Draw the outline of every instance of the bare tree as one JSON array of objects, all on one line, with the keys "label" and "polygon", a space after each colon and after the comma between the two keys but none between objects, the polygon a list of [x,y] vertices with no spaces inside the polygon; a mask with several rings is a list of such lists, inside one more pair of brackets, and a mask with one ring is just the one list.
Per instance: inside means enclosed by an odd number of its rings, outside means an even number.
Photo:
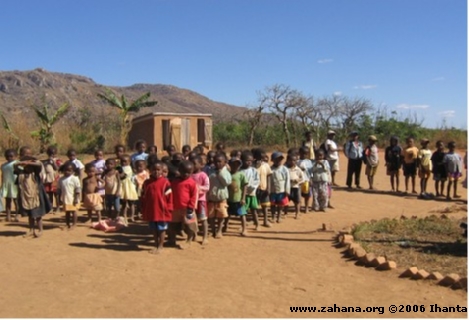
[{"label": "bare tree", "polygon": [[320,119],[321,125],[325,131],[330,129],[337,124],[337,118],[339,114],[344,98],[340,96],[334,95],[331,97],[326,97],[322,98],[318,101],[317,106],[319,112],[318,114]]},{"label": "bare tree", "polygon": [[243,113],[247,118],[249,124],[250,136],[248,145],[251,146],[253,145],[255,133],[260,124],[261,124],[264,112],[267,107],[266,102],[266,97],[262,93],[258,92],[258,102],[257,106],[249,108]]},{"label": "bare tree", "polygon": [[340,118],[341,130],[343,130],[343,135],[351,131],[355,128],[357,120],[363,115],[373,110],[373,105],[369,100],[362,98],[357,98],[353,99],[347,98],[343,98],[341,103],[338,109],[338,117]]}]

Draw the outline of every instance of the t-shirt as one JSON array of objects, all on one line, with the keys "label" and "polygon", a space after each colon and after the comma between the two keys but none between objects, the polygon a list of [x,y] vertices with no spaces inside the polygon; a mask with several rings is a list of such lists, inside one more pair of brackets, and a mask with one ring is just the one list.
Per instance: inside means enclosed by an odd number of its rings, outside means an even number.
[{"label": "t-shirt", "polygon": [[265,162],[261,162],[260,166],[257,169],[257,170],[259,174],[260,182],[258,190],[267,190],[268,184],[267,182],[268,176],[272,174],[272,171],[270,166]]},{"label": "t-shirt", "polygon": [[446,156],[445,152],[437,150],[432,154],[431,158],[432,166],[432,170],[433,174],[436,174],[445,177],[446,175],[446,168],[444,162],[445,154]]},{"label": "t-shirt", "polygon": [[281,165],[282,166],[275,167],[273,166],[271,167],[272,173],[270,177],[270,193],[279,193],[290,192],[291,186],[289,171],[285,166]]},{"label": "t-shirt", "polygon": [[244,173],[240,171],[237,172],[231,175],[232,182],[231,183],[228,188],[229,192],[229,196],[228,201],[234,203],[239,202],[242,200],[243,190],[248,183],[248,182]]},{"label": "t-shirt", "polygon": [[256,195],[256,191],[259,186],[260,182],[260,179],[258,171],[254,168],[252,167],[248,167],[250,168],[242,169],[241,172],[245,174],[248,185],[247,184],[247,189],[246,194],[250,196],[254,196]]},{"label": "t-shirt", "polygon": [[306,180],[310,180],[311,178],[311,169],[313,165],[313,162],[309,159],[301,159],[297,161],[297,166],[301,169],[302,169]]},{"label": "t-shirt", "polygon": [[173,200],[171,185],[167,179],[163,177],[156,178],[151,177],[143,184],[143,195],[141,200],[142,210],[142,216],[145,221],[159,221],[163,222],[172,220]]},{"label": "t-shirt", "polygon": [[136,161],[141,160],[142,160],[146,161],[149,155],[149,154],[144,152],[142,153],[136,153],[132,154],[131,159],[132,165],[134,165]]},{"label": "t-shirt", "polygon": [[367,160],[367,164],[372,167],[376,167],[377,166],[379,162],[378,149],[376,145],[375,144],[367,147],[365,153]]},{"label": "t-shirt", "polygon": [[100,159],[98,160],[94,160],[90,163],[93,163],[96,169],[97,169],[97,173],[100,174],[104,172],[105,168],[105,161],[104,159]]},{"label": "t-shirt", "polygon": [[60,194],[60,198],[64,205],[73,205],[74,199],[75,194],[81,192],[81,186],[79,178],[76,176],[72,175],[68,177],[64,176],[59,179],[58,186],[57,188]]},{"label": "t-shirt", "polygon": [[300,167],[296,166],[294,167],[288,168],[290,177],[291,186],[292,190],[294,188],[299,188],[301,184],[305,181],[306,181],[304,174]]},{"label": "t-shirt", "polygon": [[198,194],[196,182],[190,178],[183,180],[179,178],[175,178],[171,183],[171,187],[173,195],[173,200],[174,210],[187,209],[195,209],[196,207]]},{"label": "t-shirt", "polygon": [[432,154],[430,150],[428,149],[420,149],[418,153],[418,158],[420,163],[420,167],[426,171],[432,171],[432,164],[431,160]]},{"label": "t-shirt", "polygon": [[82,170],[84,167],[83,163],[80,160],[76,159],[72,161],[71,161],[75,166],[78,170]]},{"label": "t-shirt", "polygon": [[312,172],[312,178],[313,182],[329,182],[330,172],[330,167],[328,161],[322,160],[318,161],[314,161],[313,163]]},{"label": "t-shirt", "polygon": [[225,166],[220,172],[216,172],[216,170],[212,170],[209,176],[209,182],[210,186],[209,191],[207,195],[207,201],[218,202],[228,199],[229,194],[228,193],[228,185],[230,185],[232,180],[231,175],[227,168]]},{"label": "t-shirt", "polygon": [[461,173],[462,171],[462,159],[460,155],[456,153],[447,153],[444,158],[444,161],[447,172],[451,174],[452,173]]},{"label": "t-shirt", "polygon": [[415,163],[416,160],[418,156],[418,151],[419,151],[417,147],[413,146],[414,147],[406,147],[403,151],[404,163],[406,164],[410,164]]},{"label": "t-shirt", "polygon": [[210,182],[209,184],[209,179],[206,173],[202,171],[198,172],[191,175],[192,178],[196,183],[198,190],[198,201],[206,201],[206,194],[209,190]]},{"label": "t-shirt", "polygon": [[330,160],[338,160],[339,156],[337,151],[331,151],[331,149],[337,150],[337,145],[333,140],[329,139],[328,138],[325,142],[325,145],[327,153],[327,159]]},{"label": "t-shirt", "polygon": [[403,152],[401,147],[397,145],[393,146],[388,146],[385,150],[385,161],[387,165],[388,170],[398,170],[401,166],[402,162],[402,158],[401,156],[402,152]]}]

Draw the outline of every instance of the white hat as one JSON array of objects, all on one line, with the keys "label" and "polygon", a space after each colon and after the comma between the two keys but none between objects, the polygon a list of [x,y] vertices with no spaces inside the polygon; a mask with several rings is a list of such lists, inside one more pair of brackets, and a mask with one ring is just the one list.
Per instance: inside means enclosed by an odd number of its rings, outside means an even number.
[{"label": "white hat", "polygon": [[329,130],[327,134],[329,135],[336,134],[336,132],[332,130]]}]

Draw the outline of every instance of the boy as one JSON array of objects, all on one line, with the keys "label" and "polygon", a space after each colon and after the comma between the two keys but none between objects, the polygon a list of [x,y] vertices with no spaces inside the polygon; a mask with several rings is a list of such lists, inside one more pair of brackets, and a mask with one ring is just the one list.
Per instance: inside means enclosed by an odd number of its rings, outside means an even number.
[{"label": "boy", "polygon": [[368,139],[368,145],[364,151],[366,159],[366,168],[365,173],[367,177],[369,185],[369,190],[374,190],[374,177],[376,174],[379,162],[378,149],[376,145],[377,137],[371,134]]},{"label": "boy", "polygon": [[312,173],[312,179],[313,183],[312,187],[313,195],[313,211],[319,211],[326,212],[326,208],[329,207],[329,184],[331,180],[331,174],[329,164],[325,159],[325,153],[321,148],[317,153],[316,157],[316,161],[313,162]]},{"label": "boy", "polygon": [[146,161],[149,155],[149,154],[145,152],[147,148],[147,145],[145,141],[143,140],[137,140],[136,144],[135,142],[135,147],[136,151],[135,153],[131,155],[131,160],[132,168],[136,169],[135,168],[136,164],[136,161],[141,160],[142,160]]},{"label": "boy", "polygon": [[[301,199],[300,194],[300,187],[306,180],[302,170],[296,165],[298,158],[295,154],[291,154],[287,156],[286,167],[288,168],[289,172],[291,188],[289,193],[290,195],[289,199],[294,203],[295,215],[295,219],[299,219],[299,207]],[[284,215],[287,216],[288,206],[284,206]]]},{"label": "boy", "polygon": [[448,145],[448,153],[444,156],[444,161],[448,178],[447,195],[446,199],[451,201],[451,188],[454,184],[453,193],[453,198],[461,198],[457,193],[457,187],[459,179],[462,175],[462,159],[460,155],[455,152],[456,146],[455,142],[451,141]]},{"label": "boy", "polygon": [[[74,175],[76,168],[72,162],[67,162],[63,168],[64,176],[59,179],[57,190],[62,204],[63,204],[63,209],[66,213],[66,221],[67,227],[71,230],[75,228],[77,224],[77,212],[81,190],[80,181],[78,177]],[[71,225],[71,217],[73,217],[73,222]]]},{"label": "boy", "polygon": [[241,221],[241,236],[246,236],[246,209],[244,206],[246,202],[246,191],[248,183],[245,174],[239,171],[242,163],[240,159],[236,158],[230,158],[229,165],[231,169],[231,183],[228,188],[229,195],[228,200],[228,212],[229,216],[225,220],[224,224],[223,231],[226,232],[228,228],[230,216],[235,216],[240,217]]},{"label": "boy", "polygon": [[266,227],[271,227],[271,226],[268,220],[268,209],[270,206],[270,199],[269,195],[270,185],[270,178],[272,171],[268,163],[264,159],[266,153],[261,149],[254,149],[253,154],[255,161],[255,166],[259,176],[259,186],[256,192],[256,196],[258,205],[260,205],[263,212],[264,218],[263,226]]},{"label": "boy", "polygon": [[444,191],[445,183],[447,179],[447,174],[445,165],[444,161],[445,155],[444,149],[445,151],[444,143],[441,141],[437,141],[436,146],[437,150],[433,153],[431,158],[433,178],[435,182],[435,187],[436,197],[444,196]]},{"label": "boy", "polygon": [[174,210],[168,232],[168,240],[169,244],[174,246],[176,243],[176,237],[177,231],[181,226],[187,235],[186,243],[185,246],[179,246],[180,249],[185,249],[186,246],[190,246],[192,241],[195,239],[197,231],[197,220],[195,211],[197,204],[198,191],[196,182],[191,177],[194,170],[194,166],[192,162],[185,160],[180,162],[178,167],[179,177],[175,179],[171,182],[171,187],[173,194],[173,202]]},{"label": "boy", "polygon": [[310,160],[309,151],[307,147],[303,147],[299,149],[299,159],[297,162],[298,167],[302,170],[305,180],[301,187],[301,195],[304,199],[305,209],[305,214],[309,213],[309,201],[312,195],[311,170],[314,163]]},{"label": "boy", "polygon": [[405,178],[405,183],[406,193],[408,192],[408,188],[409,178],[411,179],[412,185],[412,193],[417,194],[415,187],[415,181],[417,170],[417,164],[418,148],[414,146],[414,139],[410,137],[406,139],[406,147],[403,151],[403,171]]},{"label": "boy", "polygon": [[291,187],[290,177],[288,169],[281,164],[284,158],[281,152],[274,152],[271,156],[271,160],[273,163],[272,168],[271,166],[272,173],[270,177],[270,192],[271,210],[272,218],[274,221],[276,217],[276,223],[280,223],[280,217],[282,208],[288,205],[289,200],[289,194]]},{"label": "boy", "polygon": [[390,178],[391,187],[393,192],[399,192],[399,184],[400,168],[402,164],[402,158],[401,156],[402,152],[402,148],[398,144],[398,137],[394,136],[390,138],[390,145],[385,150],[385,163],[387,174]]},{"label": "boy", "polygon": [[[222,238],[223,220],[228,217],[227,206],[228,208],[227,200],[229,196],[228,187],[232,182],[230,173],[226,167],[226,157],[222,154],[216,154],[214,161],[214,169],[211,170],[209,176],[209,181],[210,187],[207,195],[208,205],[208,214],[210,227],[214,238]],[[215,219],[217,219],[217,229],[215,225]]]},{"label": "boy", "polygon": [[417,161],[418,165],[418,172],[420,179],[420,185],[421,191],[420,196],[423,198],[428,198],[427,192],[427,183],[432,171],[432,165],[431,158],[432,154],[430,149],[428,147],[429,143],[429,139],[421,139],[421,148],[418,153]]},{"label": "boy", "polygon": [[98,191],[99,182],[104,183],[102,179],[97,177],[97,169],[93,163],[89,163],[85,165],[85,172],[88,176],[82,180],[83,185],[82,193],[83,199],[83,206],[87,209],[89,222],[92,223],[92,212],[95,211],[98,217],[98,222],[102,221],[101,220],[101,212],[103,209],[103,205],[102,207],[103,200],[101,196]]},{"label": "boy", "polygon": [[120,210],[121,184],[121,176],[116,168],[116,159],[110,158],[105,161],[106,168],[103,174],[102,179],[104,180],[105,198],[105,206],[108,218],[116,219]]},{"label": "boy", "polygon": [[208,231],[207,212],[207,208],[206,195],[209,190],[209,179],[206,173],[202,171],[203,164],[202,159],[200,155],[199,155],[193,159],[194,168],[194,172],[191,177],[196,182],[198,191],[198,197],[196,213],[197,215],[197,220],[202,223],[203,236],[202,245],[206,245],[208,242]]},{"label": "boy", "polygon": [[84,167],[83,163],[79,160],[77,158],[76,151],[73,149],[71,149],[67,151],[67,156],[69,160],[75,167],[75,172],[74,172],[78,177],[80,179],[82,177],[84,169]]},{"label": "boy", "polygon": [[252,213],[256,231],[259,230],[258,208],[259,206],[257,200],[256,193],[260,183],[260,180],[258,172],[252,165],[253,161],[253,156],[251,152],[247,151],[243,153],[241,158],[242,164],[241,171],[246,177],[247,182],[246,197],[246,202],[245,206],[247,211]]}]

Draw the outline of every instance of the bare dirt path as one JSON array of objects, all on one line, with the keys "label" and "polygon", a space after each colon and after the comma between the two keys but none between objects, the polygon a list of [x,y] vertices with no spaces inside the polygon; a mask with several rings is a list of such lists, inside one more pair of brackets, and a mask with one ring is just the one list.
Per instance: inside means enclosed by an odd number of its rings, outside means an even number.
[{"label": "bare dirt path", "polygon": [[[46,216],[47,229],[41,239],[23,239],[21,235],[27,230],[25,217],[19,224],[0,223],[0,248],[2,263],[0,274],[2,293],[0,297],[0,317],[322,317],[467,317],[467,313],[456,314],[429,313],[430,303],[442,306],[467,306],[467,292],[457,291],[422,282],[398,279],[396,273],[382,272],[355,266],[341,257],[340,250],[332,247],[332,233],[316,232],[323,222],[338,229],[355,222],[386,217],[398,217],[403,214],[422,216],[428,215],[429,211],[447,206],[447,202],[418,200],[414,197],[400,197],[392,195],[336,190],[333,194],[333,205],[337,208],[326,213],[312,213],[295,220],[289,217],[269,230],[265,228],[258,232],[252,231],[244,238],[237,236],[239,224],[233,223],[226,237],[220,240],[211,239],[206,249],[195,243],[189,250],[167,249],[160,257],[146,253],[151,246],[149,231],[144,223],[135,224],[119,233],[107,234],[89,229],[83,224],[77,230],[70,232],[59,230],[63,222],[63,216]],[[386,308],[383,316],[376,313],[291,313],[290,306],[382,306]],[[389,313],[388,306],[393,305],[426,305],[426,313]],[[382,190],[390,189],[382,166],[375,186]],[[336,180],[342,185],[345,179],[345,173],[343,169]],[[468,213],[457,213],[462,216]]]}]

